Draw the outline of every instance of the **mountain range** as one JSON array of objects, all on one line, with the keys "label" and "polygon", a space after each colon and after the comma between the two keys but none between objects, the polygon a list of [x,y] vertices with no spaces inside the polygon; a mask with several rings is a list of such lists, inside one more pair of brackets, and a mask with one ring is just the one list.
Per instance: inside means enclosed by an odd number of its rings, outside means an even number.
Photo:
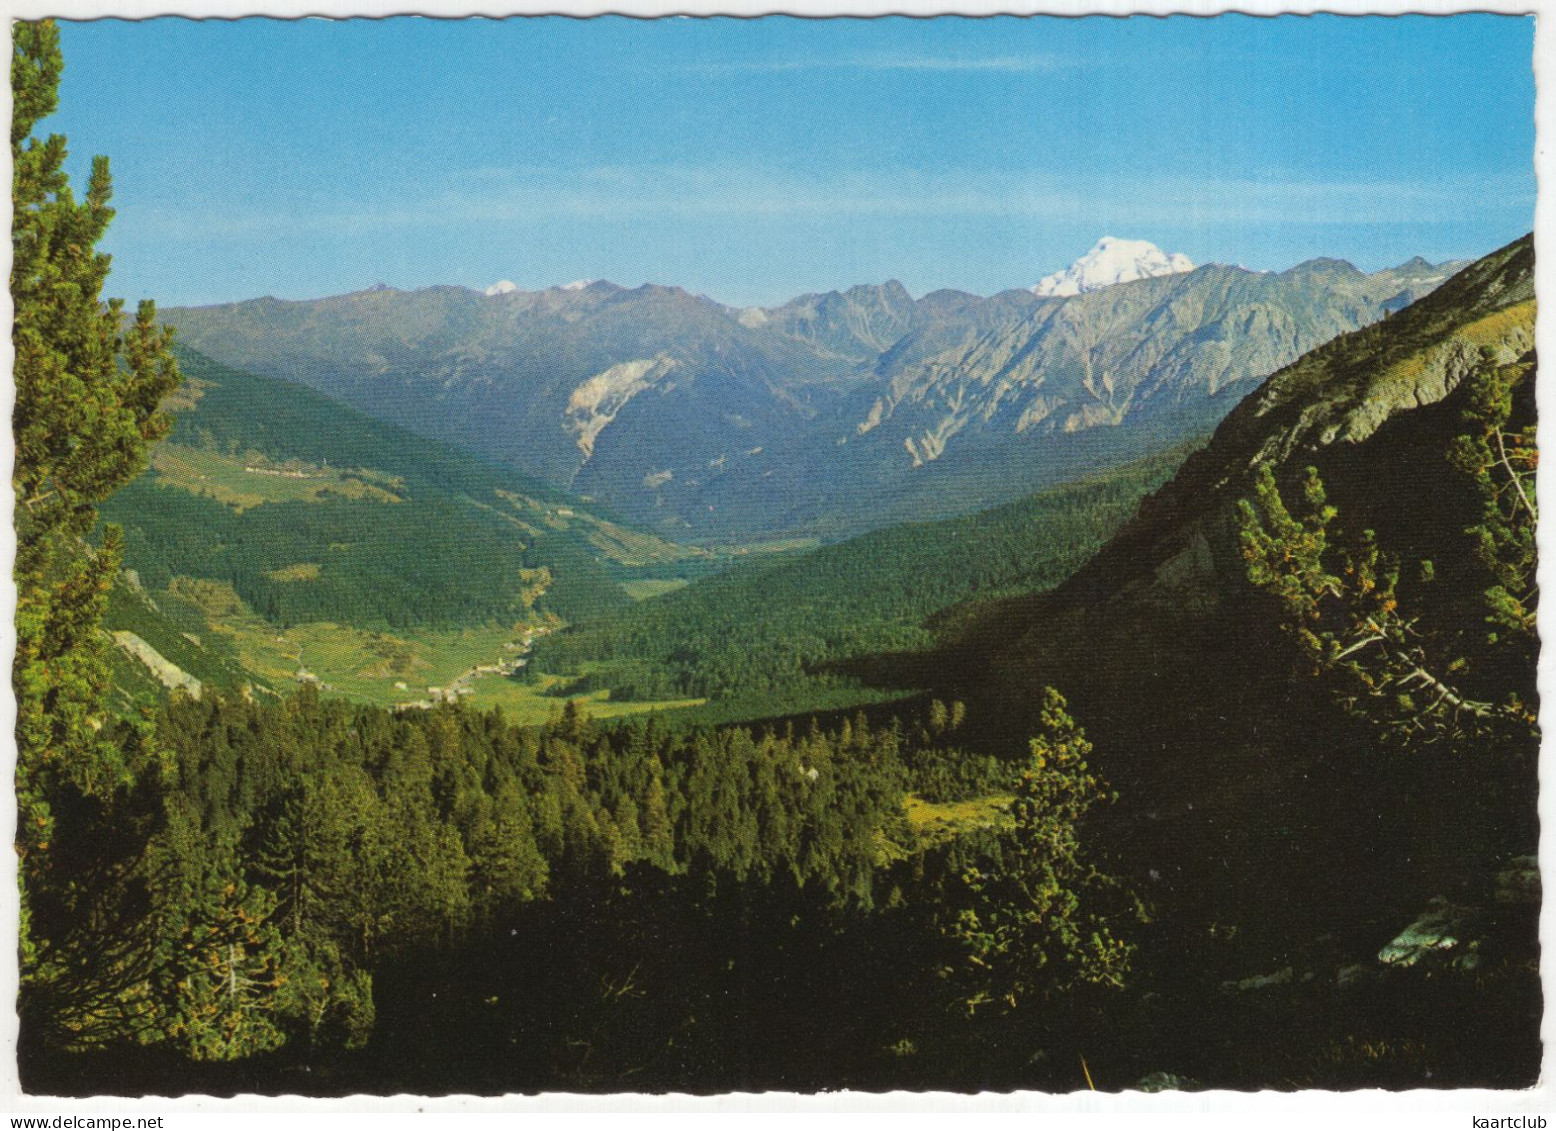
[{"label": "mountain range", "polygon": [[988,297],[943,290],[915,299],[897,282],[801,296],[777,307],[733,308],[669,285],[622,288],[604,280],[537,291],[440,287],[408,292],[385,287],[307,302],[267,299],[163,312],[184,343],[226,365],[306,384],[369,414],[512,466],[678,540],[712,542],[798,534],[837,537],[904,520],[941,517],[992,505],[1209,430],[1256,380],[1338,334],[1378,321],[1434,289],[1462,264],[1418,260],[1369,275],[1340,260],[1313,260],[1277,274],[1216,265],[1182,271],[1185,261],[1124,240],[1098,246],[1169,265],[1173,272],[1100,286],[1086,258],[1072,268],[1075,295],[1014,290]]}]

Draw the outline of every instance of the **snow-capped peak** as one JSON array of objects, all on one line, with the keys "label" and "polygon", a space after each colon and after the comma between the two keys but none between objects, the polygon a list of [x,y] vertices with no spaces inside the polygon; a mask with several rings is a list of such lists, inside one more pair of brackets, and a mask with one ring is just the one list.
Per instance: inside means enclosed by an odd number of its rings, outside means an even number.
[{"label": "snow-capped peak", "polygon": [[560,289],[567,291],[582,291],[592,284],[596,280],[588,279],[578,280],[562,285]]},{"label": "snow-capped peak", "polygon": [[512,293],[519,289],[517,285],[510,280],[504,279],[484,289],[484,294],[489,297]]},{"label": "snow-capped peak", "polygon": [[1040,296],[1071,296],[1092,291],[1121,282],[1191,271],[1195,266],[1186,256],[1177,253],[1169,254],[1147,241],[1103,237],[1091,251],[1064,270],[1045,277],[1031,291]]}]

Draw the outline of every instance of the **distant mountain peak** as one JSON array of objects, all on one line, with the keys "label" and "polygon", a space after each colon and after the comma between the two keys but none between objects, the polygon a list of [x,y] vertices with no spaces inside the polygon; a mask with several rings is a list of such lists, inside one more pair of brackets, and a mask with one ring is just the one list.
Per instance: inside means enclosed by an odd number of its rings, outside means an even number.
[{"label": "distant mountain peak", "polygon": [[1304,261],[1289,269],[1287,275],[1306,274],[1330,274],[1361,275],[1359,269],[1348,260],[1334,257],[1324,256]]},{"label": "distant mountain peak", "polygon": [[575,292],[584,290],[599,280],[587,279],[581,279],[562,285],[559,289],[564,291]]},{"label": "distant mountain peak", "polygon": [[519,289],[515,283],[507,279],[503,279],[493,284],[485,289],[484,294],[489,297],[493,297],[518,291]]},{"label": "distant mountain peak", "polygon": [[1087,253],[1063,270],[1047,276],[1030,289],[1040,297],[1059,297],[1078,295],[1122,282],[1192,271],[1195,265],[1183,254],[1165,252],[1148,241],[1123,239],[1105,236]]}]

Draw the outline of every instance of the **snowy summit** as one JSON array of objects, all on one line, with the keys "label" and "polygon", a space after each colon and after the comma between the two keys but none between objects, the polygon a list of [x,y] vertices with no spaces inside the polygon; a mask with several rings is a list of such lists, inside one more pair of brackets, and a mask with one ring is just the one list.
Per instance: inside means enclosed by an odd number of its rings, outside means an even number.
[{"label": "snowy summit", "polygon": [[[521,289],[511,280],[504,279],[486,288],[484,294],[490,297],[512,293]],[[595,280],[583,279],[554,287],[551,289],[571,292],[582,291],[591,285]]]},{"label": "snowy summit", "polygon": [[1047,276],[1031,289],[1038,297],[1071,296],[1092,291],[1121,282],[1192,271],[1195,265],[1183,254],[1169,254],[1147,241],[1103,237],[1092,250],[1066,269]]}]

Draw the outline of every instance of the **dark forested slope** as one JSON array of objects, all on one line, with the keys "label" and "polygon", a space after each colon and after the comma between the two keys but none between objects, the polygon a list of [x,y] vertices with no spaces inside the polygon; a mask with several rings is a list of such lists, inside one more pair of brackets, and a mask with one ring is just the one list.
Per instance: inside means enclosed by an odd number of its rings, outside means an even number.
[{"label": "dark forested slope", "polygon": [[[1376,326],[1338,339],[1268,379],[1091,562],[1052,594],[964,621],[963,656],[986,656],[972,717],[998,720],[1013,746],[1032,724],[1034,687],[1061,686],[1093,729],[1100,758],[1124,799],[1107,824],[1109,841],[1127,854],[1186,951],[1185,966],[1240,979],[1317,961],[1313,948],[1328,946],[1371,978],[1380,948],[1436,898],[1458,908],[1487,935],[1477,978],[1513,977],[1533,955],[1533,918],[1503,883],[1536,846],[1532,622],[1532,492],[1533,340],[1532,240],[1525,238],[1473,265],[1432,295]],[[1464,1040],[1489,1042],[1520,1033],[1512,1058],[1529,1065],[1539,993],[1523,983],[1509,1030],[1466,1027]],[[1278,492],[1293,523],[1271,545],[1257,540],[1281,527],[1271,492]],[[1240,965],[1225,969],[1234,935]]]}]

